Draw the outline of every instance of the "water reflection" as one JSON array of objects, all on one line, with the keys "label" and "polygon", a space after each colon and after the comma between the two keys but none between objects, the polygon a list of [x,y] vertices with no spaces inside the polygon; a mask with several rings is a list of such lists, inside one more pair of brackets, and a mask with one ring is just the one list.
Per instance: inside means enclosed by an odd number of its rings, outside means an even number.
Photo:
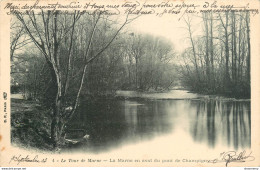
[{"label": "water reflection", "polygon": [[210,147],[214,147],[216,144],[220,143],[226,145],[235,149],[247,147],[250,147],[251,141],[251,129],[250,106],[250,102],[232,101],[222,101],[210,100],[208,101],[195,101],[191,103],[192,107],[196,108],[196,113],[189,117],[194,120],[191,121],[190,132],[192,136],[195,141],[206,142]]},{"label": "water reflection", "polygon": [[177,128],[184,130],[184,132],[190,135],[195,143],[204,143],[210,147],[214,148],[218,144],[224,145],[236,149],[241,148],[250,147],[251,131],[250,102],[241,101],[199,100],[118,100],[104,100],[97,102],[84,104],[80,109],[79,114],[75,117],[70,126],[73,129],[85,129],[90,136],[90,141],[86,144],[79,146],[80,150],[85,150],[93,152],[103,152],[107,150],[119,147],[127,143],[136,143],[149,140],[165,134],[174,134]]}]

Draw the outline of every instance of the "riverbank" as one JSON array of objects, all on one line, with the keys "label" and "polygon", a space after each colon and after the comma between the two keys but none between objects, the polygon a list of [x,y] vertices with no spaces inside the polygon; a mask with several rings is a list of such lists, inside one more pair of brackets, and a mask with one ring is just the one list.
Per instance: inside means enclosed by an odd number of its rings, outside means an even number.
[{"label": "riverbank", "polygon": [[[48,109],[43,107],[40,103],[36,101],[30,100],[21,99],[21,97],[16,97],[19,95],[13,95],[11,99],[11,143],[16,146],[26,149],[34,149],[44,151],[53,151],[54,149],[52,141],[50,137],[51,122],[52,118],[50,114],[51,113]],[[88,140],[88,135],[84,134],[78,134],[83,132],[74,131],[76,129],[69,129],[66,134],[67,137],[64,141],[63,145],[58,148],[55,148],[55,152],[67,148],[74,147],[79,144],[84,143]],[[73,133],[70,132],[73,131]]]},{"label": "riverbank", "polygon": [[11,101],[11,140],[12,144],[16,145],[23,148],[31,148],[43,150],[52,150],[52,148],[50,136],[50,115],[48,115],[48,111],[47,111],[38,103],[34,101],[30,101],[22,99],[12,98]]},{"label": "riverbank", "polygon": [[228,97],[221,95],[203,94],[192,92],[188,90],[177,90],[173,89],[175,90],[171,90],[163,92],[154,92],[156,93],[149,92],[129,91],[117,91],[115,97],[115,98],[120,99],[140,100],[146,100],[144,99],[155,100],[182,100],[184,99],[189,100],[187,99],[194,100],[210,100],[210,99],[214,100],[233,101],[250,101],[250,99]]}]

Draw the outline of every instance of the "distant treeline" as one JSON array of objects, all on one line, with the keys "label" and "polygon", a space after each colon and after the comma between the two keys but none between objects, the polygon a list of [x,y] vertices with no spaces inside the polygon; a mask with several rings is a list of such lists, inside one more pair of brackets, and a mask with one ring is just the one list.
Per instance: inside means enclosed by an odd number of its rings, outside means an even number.
[{"label": "distant treeline", "polygon": [[192,24],[191,18],[187,17],[185,19],[186,25],[189,35],[189,41],[191,46],[185,50],[182,56],[184,63],[182,66],[182,81],[184,85],[194,91],[211,94],[222,94],[233,97],[244,98],[250,97],[250,58],[251,54],[250,39],[250,20],[249,13],[243,13],[227,12],[222,14],[213,14],[211,13],[203,14],[201,20],[201,27],[196,27],[198,29],[202,32],[202,36],[193,36],[193,32],[195,28]]}]

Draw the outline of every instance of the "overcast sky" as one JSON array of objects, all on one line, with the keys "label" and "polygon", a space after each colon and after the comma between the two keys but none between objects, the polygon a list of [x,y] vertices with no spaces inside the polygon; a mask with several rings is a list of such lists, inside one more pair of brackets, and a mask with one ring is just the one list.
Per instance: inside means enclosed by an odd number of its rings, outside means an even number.
[{"label": "overcast sky", "polygon": [[[180,53],[186,48],[191,45],[190,44],[190,40],[188,38],[188,32],[187,27],[184,21],[182,20],[179,21],[178,18],[173,15],[172,16],[168,15],[166,17],[166,15],[161,17],[153,16],[142,16],[137,19],[128,26],[134,30],[155,35],[162,36],[168,39],[172,42],[174,47],[176,51]],[[193,35],[195,36],[199,34],[200,26],[199,24],[202,20],[196,17],[192,17],[192,27]]]}]

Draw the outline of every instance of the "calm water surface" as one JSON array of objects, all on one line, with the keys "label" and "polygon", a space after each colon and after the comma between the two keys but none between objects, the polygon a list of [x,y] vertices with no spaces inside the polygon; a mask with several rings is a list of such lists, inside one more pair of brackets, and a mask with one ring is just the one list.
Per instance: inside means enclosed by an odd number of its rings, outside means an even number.
[{"label": "calm water surface", "polygon": [[[176,129],[181,128],[185,134],[190,136],[193,143],[202,143],[210,148],[214,148],[215,146],[220,144],[235,149],[250,148],[251,130],[251,124],[250,101],[239,101],[220,99],[199,98],[194,94],[186,94],[186,91],[178,92],[174,92],[178,97],[167,93],[165,98],[157,97],[164,94],[148,94],[142,99],[103,100],[91,104],[87,102],[81,106],[79,114],[74,119],[71,125],[72,129],[85,129],[90,136],[89,142],[81,144],[78,148],[83,151],[98,152],[104,152],[124,146],[126,144],[133,144],[151,140],[164,135],[174,134]],[[180,93],[183,93],[185,97],[180,100]],[[126,92],[123,96],[128,94],[131,92]],[[175,96],[179,100],[174,100]],[[166,98],[171,100],[161,100]]]}]

